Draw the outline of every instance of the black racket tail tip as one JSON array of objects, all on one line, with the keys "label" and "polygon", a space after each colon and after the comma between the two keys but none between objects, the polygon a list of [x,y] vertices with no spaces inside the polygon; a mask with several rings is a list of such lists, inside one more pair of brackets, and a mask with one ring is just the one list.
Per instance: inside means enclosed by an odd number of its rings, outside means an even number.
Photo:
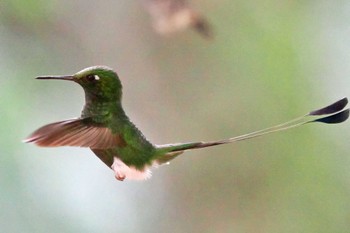
[{"label": "black racket tail tip", "polygon": [[348,99],[345,97],[335,102],[334,103],[320,109],[315,110],[310,112],[308,115],[314,115],[312,116],[323,115],[335,113],[339,111],[340,111],[345,108],[345,107],[348,103]]},{"label": "black racket tail tip", "polygon": [[325,117],[318,119],[317,119],[311,122],[317,122],[329,124],[336,124],[344,122],[349,118],[350,113],[350,109],[347,109],[340,112],[330,116]]}]

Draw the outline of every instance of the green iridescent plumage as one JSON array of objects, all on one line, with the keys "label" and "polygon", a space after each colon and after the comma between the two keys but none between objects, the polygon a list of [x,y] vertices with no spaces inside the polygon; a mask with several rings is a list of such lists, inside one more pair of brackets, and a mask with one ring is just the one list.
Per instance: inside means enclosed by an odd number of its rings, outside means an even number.
[{"label": "green iridescent plumage", "polygon": [[347,103],[347,99],[343,98],[335,103],[326,107],[309,113],[286,123],[251,133],[219,141],[207,142],[182,143],[162,145],[155,145],[148,141],[141,132],[129,119],[125,113],[122,106],[122,86],[118,76],[112,69],[104,66],[95,66],[83,70],[73,75],[63,76],[50,76],[38,77],[38,79],[55,79],[72,81],[77,83],[82,86],[85,92],[85,104],[80,118],[67,120],[45,125],[37,130],[24,141],[27,142],[32,142],[40,146],[48,147],[65,146],[71,146],[88,147],[108,166],[113,169],[118,180],[124,180],[125,178],[142,180],[150,177],[150,168],[168,162],[187,150],[201,148],[223,144],[244,140],[274,132],[288,129],[312,122],[331,123],[339,123],[345,121],[349,115],[349,109],[343,110]]}]

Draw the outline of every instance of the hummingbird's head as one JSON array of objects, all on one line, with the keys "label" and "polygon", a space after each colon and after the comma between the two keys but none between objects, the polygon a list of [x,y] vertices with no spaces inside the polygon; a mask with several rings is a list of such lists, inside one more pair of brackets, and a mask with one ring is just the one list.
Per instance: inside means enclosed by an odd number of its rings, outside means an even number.
[{"label": "hummingbird's head", "polygon": [[122,96],[122,86],[118,76],[111,68],[104,66],[92,66],[94,67],[89,67],[82,70],[73,75],[61,76],[45,76],[37,77],[37,79],[53,79],[73,81],[81,85],[85,92],[87,99],[91,100],[95,99],[109,101],[120,101]]}]

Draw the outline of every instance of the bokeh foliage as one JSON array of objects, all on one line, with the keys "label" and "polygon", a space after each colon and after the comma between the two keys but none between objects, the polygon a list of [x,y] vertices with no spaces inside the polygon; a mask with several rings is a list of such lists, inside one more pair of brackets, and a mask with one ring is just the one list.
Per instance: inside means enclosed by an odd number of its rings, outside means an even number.
[{"label": "bokeh foliage", "polygon": [[128,114],[151,141],[157,144],[184,141],[211,140],[229,137],[278,123],[350,94],[349,2],[345,1],[283,1],[273,0],[255,1],[201,0],[193,1],[194,6],[205,14],[214,27],[215,37],[213,41],[205,41],[194,32],[187,31],[168,37],[161,37],[152,30],[148,15],[137,1],[61,1],[5,0],[0,2],[0,110],[1,114],[0,165],[0,228],[2,232],[316,232],[348,232],[350,214],[349,123],[336,126],[315,125],[242,143],[186,153],[168,165],[155,170],[153,178],[145,182],[116,182],[111,171],[87,149],[71,148],[41,148],[21,143],[22,139],[39,126],[50,122],[78,116],[84,100],[81,88],[70,83],[35,81],[34,76],[49,74],[70,74],[88,66],[102,64],[110,66],[117,70],[124,86],[124,105]]}]

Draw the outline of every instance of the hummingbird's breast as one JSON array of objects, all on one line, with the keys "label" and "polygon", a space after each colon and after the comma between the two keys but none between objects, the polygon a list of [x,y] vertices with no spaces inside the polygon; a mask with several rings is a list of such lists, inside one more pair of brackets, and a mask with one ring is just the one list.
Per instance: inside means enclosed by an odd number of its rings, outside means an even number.
[{"label": "hummingbird's breast", "polygon": [[97,123],[103,123],[107,121],[110,116],[109,116],[111,113],[111,104],[107,103],[99,102],[95,102],[97,103],[86,103],[84,107],[83,108],[81,115],[82,118],[91,117]]},{"label": "hummingbird's breast", "polygon": [[146,165],[150,165],[155,155],[155,146],[150,142],[146,138],[143,134],[130,120],[123,110],[121,103],[117,102],[92,101],[91,100],[85,103],[82,113],[82,118],[90,117],[93,121],[106,127],[124,143],[119,144],[112,148],[105,149],[104,154],[108,157],[115,157],[120,159],[127,165],[133,166],[139,169],[143,169]]}]

